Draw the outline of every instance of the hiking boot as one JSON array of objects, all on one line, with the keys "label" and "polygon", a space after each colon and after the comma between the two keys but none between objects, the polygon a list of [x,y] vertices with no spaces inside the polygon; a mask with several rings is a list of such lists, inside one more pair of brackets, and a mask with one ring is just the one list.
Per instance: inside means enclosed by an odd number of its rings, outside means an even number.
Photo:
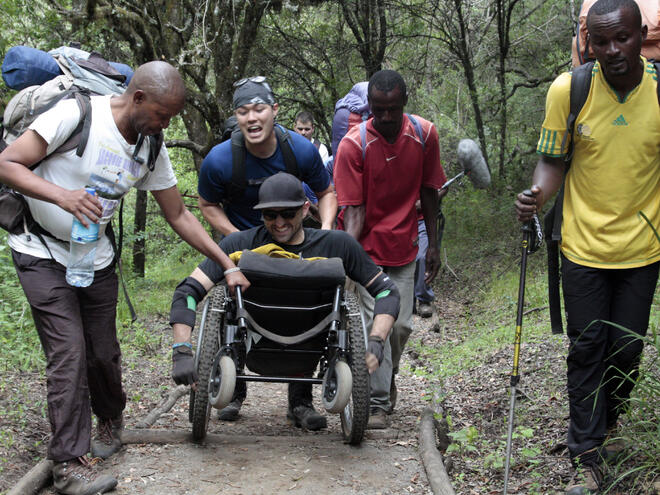
[{"label": "hiking boot", "polygon": [[327,421],[325,417],[317,412],[311,404],[301,404],[288,409],[287,418],[293,421],[296,427],[301,427],[304,429],[312,431],[316,431],[327,427]]},{"label": "hiking boot", "polygon": [[623,439],[619,434],[616,426],[608,428],[605,440],[603,444],[602,451],[603,457],[610,462],[615,462],[625,453],[627,446]]},{"label": "hiking boot", "polygon": [[595,465],[588,465],[577,468],[572,480],[566,488],[565,495],[591,495],[598,494],[601,482],[602,482],[602,475],[599,467]]},{"label": "hiking boot", "polygon": [[92,457],[98,457],[106,459],[121,449],[121,441],[120,436],[123,429],[123,418],[121,415],[117,418],[113,419],[105,419],[97,418],[97,431],[96,435],[91,441],[91,453]]},{"label": "hiking boot", "polygon": [[241,405],[242,407],[243,399],[234,399],[224,408],[218,412],[218,419],[226,421],[235,421],[238,419]]},{"label": "hiking boot", "polygon": [[386,429],[389,425],[386,411],[380,408],[373,408],[370,413],[369,420],[368,419],[367,429]]},{"label": "hiking boot", "polygon": [[421,318],[429,318],[433,316],[433,308],[431,304],[429,303],[423,302],[419,302],[417,313]]},{"label": "hiking boot", "polygon": [[99,493],[104,493],[114,489],[119,481],[110,475],[102,475],[96,472],[92,463],[85,457],[80,457],[68,461],[55,463],[52,471],[54,483],[54,487],[57,493],[67,495],[95,495]]},{"label": "hiking boot", "polygon": [[387,410],[387,414],[392,414],[396,405],[398,393],[395,381],[395,374],[392,374],[391,380],[390,391],[390,407],[388,411]]}]

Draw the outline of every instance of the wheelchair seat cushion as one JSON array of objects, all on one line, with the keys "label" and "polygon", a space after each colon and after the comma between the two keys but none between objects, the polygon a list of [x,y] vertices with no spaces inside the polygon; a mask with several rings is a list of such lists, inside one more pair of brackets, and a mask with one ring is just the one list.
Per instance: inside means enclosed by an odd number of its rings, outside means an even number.
[{"label": "wheelchair seat cushion", "polygon": [[314,260],[275,258],[245,250],[242,254],[238,265],[251,284],[259,286],[285,289],[289,288],[300,289],[314,289],[329,288],[344,284],[345,278],[345,273],[342,260],[338,258],[318,259]]}]

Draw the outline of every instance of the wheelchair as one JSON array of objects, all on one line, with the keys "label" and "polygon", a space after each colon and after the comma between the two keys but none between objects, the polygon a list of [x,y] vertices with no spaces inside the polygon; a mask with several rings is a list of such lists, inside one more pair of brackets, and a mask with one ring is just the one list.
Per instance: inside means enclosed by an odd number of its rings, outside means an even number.
[{"label": "wheelchair", "polygon": [[[337,258],[311,260],[276,258],[244,250],[238,265],[252,285],[244,295],[238,287],[233,298],[229,296],[226,286],[218,285],[206,297],[197,339],[195,362],[199,377],[196,391],[191,390],[189,412],[193,438],[199,441],[206,436],[211,408],[222,409],[231,402],[237,381],[290,383],[303,382],[322,385],[322,403],[327,412],[340,414],[343,441],[356,446],[362,441],[369,417],[369,376],[365,359],[366,333],[356,295],[343,289],[346,278],[342,262]],[[318,367],[319,371],[315,379],[312,372]],[[244,366],[254,374],[244,374]]]}]

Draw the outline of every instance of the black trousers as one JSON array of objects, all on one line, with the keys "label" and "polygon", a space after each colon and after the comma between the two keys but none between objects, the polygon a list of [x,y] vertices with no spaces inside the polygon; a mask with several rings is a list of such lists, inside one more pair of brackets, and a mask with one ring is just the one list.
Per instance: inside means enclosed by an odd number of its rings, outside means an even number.
[{"label": "black trousers", "polygon": [[[572,262],[562,255],[562,283],[567,320],[567,332],[570,342],[567,360],[567,378],[570,412],[570,423],[568,433],[568,448],[573,462],[590,463],[599,462],[598,448],[603,444],[607,428],[616,425],[618,417],[632,390],[643,349],[643,341],[639,338],[646,335],[652,302],[658,278],[660,261],[644,267],[627,269],[603,269],[586,267]],[[622,329],[604,322],[616,323],[627,330]]]},{"label": "black trousers", "polygon": [[118,282],[113,265],[95,272],[93,284],[86,288],[78,288],[68,285],[65,279],[66,267],[49,259],[43,259],[12,251],[13,260],[19,279],[30,305],[36,328],[47,359],[46,369],[48,413],[51,426],[51,437],[48,450],[48,458],[57,461],[64,461],[86,454],[89,450],[91,431],[91,408],[98,417],[106,419],[119,417],[125,407],[126,397],[121,384],[121,356],[116,334],[116,313]]}]

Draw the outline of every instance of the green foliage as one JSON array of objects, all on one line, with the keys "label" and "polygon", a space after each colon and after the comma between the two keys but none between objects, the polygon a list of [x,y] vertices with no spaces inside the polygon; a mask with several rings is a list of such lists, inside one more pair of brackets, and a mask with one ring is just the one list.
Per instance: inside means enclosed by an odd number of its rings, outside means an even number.
[{"label": "green foliage", "polygon": [[453,441],[446,450],[449,453],[457,451],[462,453],[465,452],[473,452],[477,451],[476,442],[479,436],[478,430],[474,426],[470,426],[454,432],[449,432],[449,435]]},{"label": "green foliage", "polygon": [[635,384],[630,400],[617,437],[609,441],[622,441],[626,448],[623,454],[610,467],[609,486],[605,493],[615,493],[623,487],[634,493],[646,492],[648,488],[660,475],[660,408],[660,320],[659,315],[660,293],[659,289],[654,300],[649,334],[642,339],[646,347],[638,377],[633,373],[625,376],[627,380]]},{"label": "green foliage", "polygon": [[0,368],[11,369],[32,369],[43,366],[44,361],[41,348],[31,316],[30,309],[16,275],[11,258],[11,252],[6,241],[7,236],[5,231],[0,230],[0,347],[12,352],[5,352],[0,363]]}]

